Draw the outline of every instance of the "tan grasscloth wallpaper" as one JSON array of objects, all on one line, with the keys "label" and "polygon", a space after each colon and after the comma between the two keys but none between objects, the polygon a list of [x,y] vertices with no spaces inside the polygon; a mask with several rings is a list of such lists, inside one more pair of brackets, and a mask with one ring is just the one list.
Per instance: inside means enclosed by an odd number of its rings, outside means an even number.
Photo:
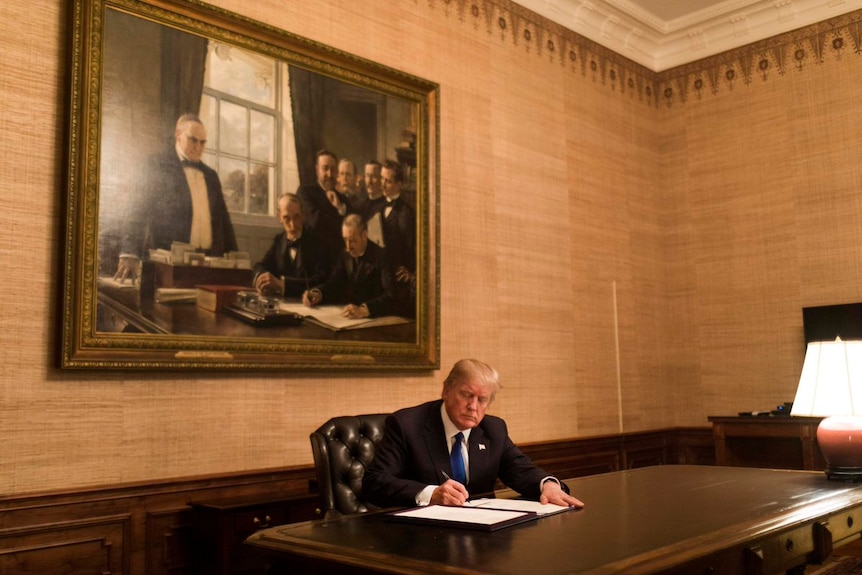
[{"label": "tan grasscloth wallpaper", "polygon": [[[859,168],[862,63],[858,13],[657,76],[504,0],[338,0],[310,3],[297,0],[213,0],[217,6],[440,84],[441,102],[441,354],[444,371],[459,357],[479,357],[498,367],[505,387],[491,411],[506,418],[515,441],[528,442],[678,426],[705,426],[707,415],[768,408],[792,400],[804,352],[801,307],[862,300],[862,199]],[[307,434],[331,415],[391,410],[438,396],[444,374],[331,376],[263,373],[62,372],[55,367],[61,258],[67,33],[66,1],[35,0],[0,4],[0,461],[0,495],[312,463]]]}]

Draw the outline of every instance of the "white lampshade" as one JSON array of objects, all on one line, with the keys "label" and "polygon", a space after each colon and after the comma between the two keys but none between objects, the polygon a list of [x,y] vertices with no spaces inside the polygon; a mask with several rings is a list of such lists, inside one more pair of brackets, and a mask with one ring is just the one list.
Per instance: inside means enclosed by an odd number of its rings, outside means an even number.
[{"label": "white lampshade", "polygon": [[797,391],[790,415],[825,417],[817,427],[817,443],[827,464],[825,472],[829,479],[847,481],[862,481],[862,340],[844,341],[837,339],[831,342],[810,342],[808,346]]},{"label": "white lampshade", "polygon": [[790,415],[809,416],[862,415],[862,340],[843,341],[838,338],[834,341],[812,342],[808,345],[798,387]]}]

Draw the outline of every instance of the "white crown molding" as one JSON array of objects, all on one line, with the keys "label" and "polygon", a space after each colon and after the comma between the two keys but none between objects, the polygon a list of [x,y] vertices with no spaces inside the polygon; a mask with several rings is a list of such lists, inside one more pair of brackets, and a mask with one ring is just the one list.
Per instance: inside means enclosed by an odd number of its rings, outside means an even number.
[{"label": "white crown molding", "polygon": [[656,72],[660,72],[838,16],[862,8],[862,0],[765,0],[685,1],[690,12],[678,12],[679,16],[664,21],[646,8],[646,0],[516,0],[519,4],[558,24]]}]

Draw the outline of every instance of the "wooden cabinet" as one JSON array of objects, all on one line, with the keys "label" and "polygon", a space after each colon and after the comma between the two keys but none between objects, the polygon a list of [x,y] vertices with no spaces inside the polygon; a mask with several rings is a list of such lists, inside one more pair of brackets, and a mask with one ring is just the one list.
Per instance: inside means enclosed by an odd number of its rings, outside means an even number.
[{"label": "wooden cabinet", "polygon": [[196,572],[202,575],[262,575],[268,572],[266,563],[262,556],[242,544],[244,540],[258,530],[274,526],[317,518],[316,509],[319,502],[317,497],[294,497],[280,500],[266,499],[228,499],[195,501],[188,504],[193,508],[195,519],[194,562]]},{"label": "wooden cabinet", "polygon": [[782,416],[711,416],[707,419],[712,423],[717,465],[785,469],[824,470],[826,465],[816,441],[816,430],[822,418],[815,417]]}]

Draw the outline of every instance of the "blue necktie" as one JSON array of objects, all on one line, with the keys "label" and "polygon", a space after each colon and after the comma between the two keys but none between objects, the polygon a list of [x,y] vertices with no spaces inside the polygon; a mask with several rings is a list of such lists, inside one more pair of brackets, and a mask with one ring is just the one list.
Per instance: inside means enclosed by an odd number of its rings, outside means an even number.
[{"label": "blue necktie", "polygon": [[454,436],[454,443],[450,455],[450,463],[452,470],[452,479],[464,485],[466,485],[467,480],[461,446],[464,438],[463,433],[459,432]]}]

